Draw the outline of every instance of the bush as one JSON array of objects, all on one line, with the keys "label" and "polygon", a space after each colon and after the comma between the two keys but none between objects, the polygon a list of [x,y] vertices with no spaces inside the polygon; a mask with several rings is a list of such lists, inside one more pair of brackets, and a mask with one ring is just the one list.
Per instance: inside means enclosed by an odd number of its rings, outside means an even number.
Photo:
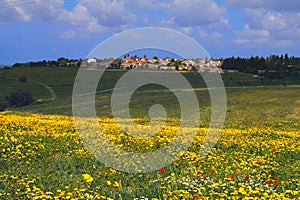
[{"label": "bush", "polygon": [[5,111],[5,110],[7,107],[7,105],[3,103],[0,103],[0,112]]},{"label": "bush", "polygon": [[19,90],[15,92],[13,92],[6,97],[6,98],[9,102],[10,105],[14,105],[15,106],[20,107],[28,105],[33,102],[32,94],[29,92],[23,90]]},{"label": "bush", "polygon": [[23,76],[19,78],[19,81],[25,83],[27,80],[28,79],[24,76]]}]

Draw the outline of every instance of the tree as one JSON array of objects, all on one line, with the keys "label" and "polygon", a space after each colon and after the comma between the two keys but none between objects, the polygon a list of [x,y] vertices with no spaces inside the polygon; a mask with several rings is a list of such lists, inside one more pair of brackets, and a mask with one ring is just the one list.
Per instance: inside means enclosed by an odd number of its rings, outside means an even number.
[{"label": "tree", "polygon": [[3,103],[0,103],[0,112],[5,111],[5,108],[6,110],[7,105]]},{"label": "tree", "polygon": [[13,68],[17,68],[22,67],[25,65],[21,63],[16,63],[12,65]]},{"label": "tree", "polygon": [[28,79],[24,76],[23,76],[19,78],[19,81],[23,83],[25,83],[27,80]]},{"label": "tree", "polygon": [[61,66],[66,66],[68,61],[69,60],[63,57],[59,58],[57,60],[58,65]]},{"label": "tree", "polygon": [[286,53],[284,57],[284,62],[285,64],[289,64],[289,57],[287,53]]},{"label": "tree", "polygon": [[279,63],[282,64],[284,64],[284,59],[282,54],[279,59]]},{"label": "tree", "polygon": [[33,101],[32,94],[29,92],[22,90],[18,90],[15,92],[13,92],[9,94],[6,98],[7,101],[8,99],[9,104],[14,106],[19,107],[25,106],[31,104]]}]

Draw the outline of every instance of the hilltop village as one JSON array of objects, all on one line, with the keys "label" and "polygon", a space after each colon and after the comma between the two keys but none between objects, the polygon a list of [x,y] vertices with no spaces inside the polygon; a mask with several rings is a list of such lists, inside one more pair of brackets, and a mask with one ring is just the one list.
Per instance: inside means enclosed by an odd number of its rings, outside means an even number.
[{"label": "hilltop village", "polygon": [[185,71],[207,71],[222,72],[221,65],[222,65],[221,61],[217,60],[207,59],[188,59],[166,58],[162,59],[155,56],[149,60],[145,57],[141,58],[136,56],[124,56],[124,58],[114,59],[107,59],[101,60],[93,58],[83,60],[81,64],[82,67],[86,67],[90,69],[101,69],[122,70],[139,69],[150,70],[154,70]]}]

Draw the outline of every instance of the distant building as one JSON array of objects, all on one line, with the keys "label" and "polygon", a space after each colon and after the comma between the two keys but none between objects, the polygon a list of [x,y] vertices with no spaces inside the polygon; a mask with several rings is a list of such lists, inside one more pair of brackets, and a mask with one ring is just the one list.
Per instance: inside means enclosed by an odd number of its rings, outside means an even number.
[{"label": "distant building", "polygon": [[97,60],[93,58],[91,58],[87,60],[87,63],[90,64],[96,64],[97,62]]}]

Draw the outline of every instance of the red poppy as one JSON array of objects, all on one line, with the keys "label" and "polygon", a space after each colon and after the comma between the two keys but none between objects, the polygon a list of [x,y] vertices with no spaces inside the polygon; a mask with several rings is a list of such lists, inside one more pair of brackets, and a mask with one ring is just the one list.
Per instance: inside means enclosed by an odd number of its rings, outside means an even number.
[{"label": "red poppy", "polygon": [[203,179],[206,180],[206,176],[203,176]]},{"label": "red poppy", "polygon": [[226,160],[222,161],[225,163],[228,161]]},{"label": "red poppy", "polygon": [[237,175],[240,175],[241,173],[242,172],[237,172]]},{"label": "red poppy", "polygon": [[215,170],[213,169],[210,170],[211,173],[215,173]]},{"label": "red poppy", "polygon": [[266,184],[269,185],[271,184],[271,181],[266,181]]},{"label": "red poppy", "polygon": [[245,180],[249,180],[251,178],[249,176],[245,176]]},{"label": "red poppy", "polygon": [[158,170],[162,173],[166,172],[165,171],[165,168],[161,168]]},{"label": "red poppy", "polygon": [[54,155],[58,154],[58,152],[59,151],[55,150],[52,152]]},{"label": "red poppy", "polygon": [[230,175],[229,177],[232,181],[234,179],[234,175]]},{"label": "red poppy", "polygon": [[280,184],[278,182],[274,182],[274,186],[278,186]]},{"label": "red poppy", "polygon": [[200,197],[196,194],[194,194],[192,195],[193,199],[196,199]]},{"label": "red poppy", "polygon": [[271,152],[274,153],[277,151],[274,149],[272,149]]},{"label": "red poppy", "polygon": [[182,161],[184,159],[182,157],[178,157],[180,158],[178,159]]},{"label": "red poppy", "polygon": [[197,173],[198,176],[202,174],[201,173],[199,170]]},{"label": "red poppy", "polygon": [[277,176],[273,176],[273,179],[276,180],[279,178]]},{"label": "red poppy", "polygon": [[255,163],[259,165],[262,163],[258,161]]}]

